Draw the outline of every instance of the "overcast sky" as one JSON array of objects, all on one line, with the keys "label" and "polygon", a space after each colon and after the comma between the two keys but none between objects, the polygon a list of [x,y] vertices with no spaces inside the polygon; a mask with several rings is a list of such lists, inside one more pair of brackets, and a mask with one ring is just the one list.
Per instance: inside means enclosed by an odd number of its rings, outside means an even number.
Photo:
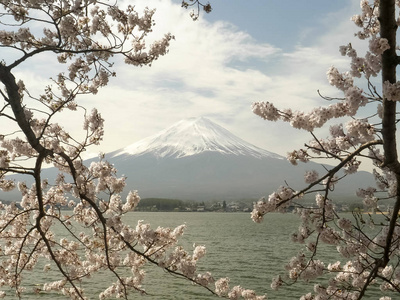
[{"label": "overcast sky", "polygon": [[[157,61],[150,67],[138,68],[118,63],[116,65],[117,76],[94,97],[84,97],[79,102],[88,108],[96,107],[106,120],[105,137],[100,147],[88,149],[92,152],[108,152],[127,146],[159,131],[185,118],[205,116],[252,144],[282,155],[291,150],[299,148],[310,139],[309,135],[280,122],[274,123],[264,121],[251,112],[252,101],[271,101],[281,108],[290,107],[297,109],[310,110],[316,106],[329,104],[318,97],[317,90],[328,96],[341,95],[327,83],[325,72],[332,64],[345,71],[349,62],[339,54],[339,46],[351,42],[355,45],[354,34],[358,28],[349,20],[359,9],[359,0],[338,0],[332,1],[308,0],[210,0],[214,10],[208,15],[202,14],[197,22],[193,22],[189,16],[189,11],[180,7],[180,0],[140,0],[132,1],[138,9],[145,6],[158,9],[155,15],[156,25],[151,39],[170,31],[175,37],[168,54]],[[25,69],[20,69],[18,74],[36,85],[40,84],[42,69],[51,69],[47,58],[40,57]],[[81,129],[82,125],[69,120],[69,127]]]}]

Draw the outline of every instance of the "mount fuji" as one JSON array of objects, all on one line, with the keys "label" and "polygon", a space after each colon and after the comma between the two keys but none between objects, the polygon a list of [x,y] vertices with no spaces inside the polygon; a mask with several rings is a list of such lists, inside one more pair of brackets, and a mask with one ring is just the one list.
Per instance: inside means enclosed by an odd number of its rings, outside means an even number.
[{"label": "mount fuji", "polygon": [[[156,134],[123,148],[106,154],[105,158],[115,166],[118,171],[118,176],[126,176],[126,193],[130,190],[138,190],[141,198],[166,198],[203,201],[212,200],[229,200],[256,199],[269,194],[276,190],[279,186],[289,184],[293,189],[298,190],[304,187],[304,171],[314,169],[324,174],[324,168],[332,168],[311,162],[293,166],[282,156],[257,147],[241,139],[222,127],[206,118],[201,117],[183,120]],[[343,180],[335,191],[335,195],[346,201],[354,197],[357,187],[364,187],[373,186],[372,174],[365,172],[358,172]],[[17,190],[7,193],[0,193],[0,199],[12,201],[21,197]],[[48,178],[50,183],[55,177],[58,172],[55,168],[43,169],[42,178]],[[83,162],[88,166],[96,158]],[[26,180],[16,175],[15,180]]]},{"label": "mount fuji", "polygon": [[227,130],[208,119],[203,117],[182,120],[155,135],[148,137],[121,150],[112,153],[112,157],[126,156],[135,157],[148,154],[158,158],[182,158],[201,154],[207,152],[218,153],[222,155],[250,156],[257,158],[269,157],[272,158],[282,159],[283,157],[250,144],[234,135]]},{"label": "mount fuji", "polygon": [[[121,175],[127,176],[127,188],[132,189],[137,189],[142,198],[152,197],[169,198],[188,200],[222,200],[257,199],[270,193],[280,186],[288,183],[293,189],[299,189],[305,185],[303,180],[305,171],[314,169],[323,171],[323,167],[315,163],[310,163],[293,166],[282,156],[257,147],[241,139],[222,127],[203,117],[185,119],[158,133],[119,150],[106,154],[106,159],[113,163]],[[340,186],[338,193],[344,196],[355,196],[355,186],[365,186],[371,183],[370,174],[366,172],[360,172]]]}]

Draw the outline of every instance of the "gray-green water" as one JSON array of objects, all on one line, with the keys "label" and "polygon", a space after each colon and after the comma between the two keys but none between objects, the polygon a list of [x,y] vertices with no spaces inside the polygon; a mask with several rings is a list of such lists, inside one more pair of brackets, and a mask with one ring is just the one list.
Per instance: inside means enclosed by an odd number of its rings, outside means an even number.
[{"label": "gray-green water", "polygon": [[[278,274],[285,274],[284,266],[290,258],[298,253],[303,245],[289,243],[290,235],[299,225],[299,219],[294,214],[271,214],[266,217],[263,223],[257,224],[251,221],[249,213],[186,213],[132,212],[125,218],[128,223],[134,225],[140,220],[150,223],[152,227],[163,226],[173,227],[185,223],[187,227],[181,242],[190,251],[194,243],[207,246],[207,255],[199,262],[199,271],[210,271],[215,278],[230,277],[232,286],[239,284],[246,288],[253,289],[259,294],[267,294],[269,299],[298,299],[302,294],[313,291],[313,282],[308,285],[302,283],[283,288],[278,291],[272,291],[270,287],[272,278]],[[175,278],[156,268],[150,268],[147,272],[147,279],[144,287],[149,295],[131,294],[130,299],[166,300],[171,299],[217,299],[202,288],[194,286],[185,280]],[[116,280],[109,275],[101,275],[96,277],[86,287],[86,294],[92,299],[98,299],[98,294],[111,282]],[[54,278],[46,278],[49,274],[38,271],[33,274],[28,274],[28,291],[37,283],[56,279]],[[23,299],[65,299],[64,296],[53,294],[49,295],[28,293]],[[327,251],[324,255],[325,263],[336,262],[335,251]],[[379,299],[379,292],[364,299]]]}]

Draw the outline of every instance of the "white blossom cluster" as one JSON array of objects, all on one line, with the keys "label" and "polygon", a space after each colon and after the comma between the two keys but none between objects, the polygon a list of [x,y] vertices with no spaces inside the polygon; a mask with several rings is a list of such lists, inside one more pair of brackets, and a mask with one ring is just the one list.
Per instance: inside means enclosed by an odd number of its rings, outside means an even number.
[{"label": "white blossom cluster", "polygon": [[215,290],[217,294],[217,295],[228,298],[228,299],[235,300],[242,298],[248,300],[262,300],[267,299],[266,296],[257,296],[255,292],[251,290],[245,289],[240,286],[234,286],[234,287],[230,289],[229,284],[229,278],[221,278],[215,282],[216,289]]},{"label": "white blossom cluster", "polygon": [[267,201],[265,198],[260,199],[259,201],[254,204],[254,208],[251,214],[252,220],[258,223],[262,221],[264,215],[269,212],[276,211],[284,211],[290,204],[290,200],[294,193],[292,189],[282,186],[281,186],[277,191],[270,195],[269,196]]}]

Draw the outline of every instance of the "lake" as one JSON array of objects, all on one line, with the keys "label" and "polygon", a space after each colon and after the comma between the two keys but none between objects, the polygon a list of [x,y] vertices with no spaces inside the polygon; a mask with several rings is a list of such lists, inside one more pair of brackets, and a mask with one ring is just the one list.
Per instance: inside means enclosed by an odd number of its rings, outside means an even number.
[{"label": "lake", "polygon": [[[302,294],[313,291],[313,282],[307,285],[301,282],[297,284],[274,291],[270,288],[271,281],[274,276],[280,274],[286,274],[284,267],[288,260],[301,249],[302,245],[290,243],[290,234],[295,231],[300,223],[296,215],[275,213],[266,216],[263,223],[257,224],[252,221],[249,213],[242,213],[154,212],[131,212],[124,218],[128,223],[134,225],[140,220],[150,223],[152,227],[163,226],[174,227],[181,224],[186,223],[187,227],[184,235],[181,239],[181,244],[185,246],[187,250],[192,250],[194,243],[207,246],[207,255],[199,261],[199,271],[210,271],[216,279],[223,277],[229,277],[231,286],[239,284],[245,288],[253,289],[260,295],[267,294],[269,299],[298,299]],[[152,267],[147,270],[148,275],[144,288],[150,295],[131,294],[130,299],[159,300],[214,299],[219,299],[208,293],[205,289],[195,286],[184,280],[176,278],[157,268]],[[98,299],[98,293],[105,288],[105,284],[115,280],[109,275],[96,275],[89,284],[85,285],[87,295],[92,299]],[[23,299],[66,299],[62,295],[26,294]],[[36,272],[29,285],[33,286],[39,282],[45,281],[49,273]],[[328,248],[324,255],[327,263],[337,261],[336,253]],[[364,299],[378,299],[379,292]],[[26,276],[32,276],[28,272]]]}]

